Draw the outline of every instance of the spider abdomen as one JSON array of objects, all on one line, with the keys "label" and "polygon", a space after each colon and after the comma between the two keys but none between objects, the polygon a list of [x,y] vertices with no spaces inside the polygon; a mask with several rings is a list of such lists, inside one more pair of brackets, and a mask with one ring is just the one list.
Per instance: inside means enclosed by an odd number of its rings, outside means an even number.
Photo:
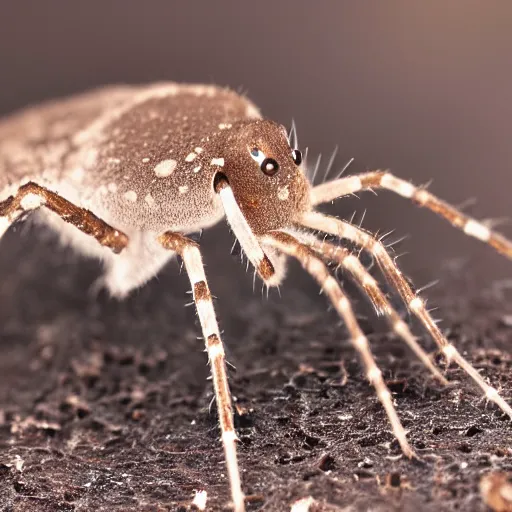
[{"label": "spider abdomen", "polygon": [[249,100],[229,90],[215,86],[164,83],[145,86],[123,86],[103,88],[86,94],[28,109],[7,118],[0,126],[0,201],[13,194],[22,183],[34,180],[76,204],[88,209],[106,221],[125,231],[139,230],[160,232],[174,229],[184,232],[210,226],[222,218],[222,210],[213,188],[213,180],[221,165],[223,155],[214,148],[215,137],[240,122],[260,117],[258,111]]}]

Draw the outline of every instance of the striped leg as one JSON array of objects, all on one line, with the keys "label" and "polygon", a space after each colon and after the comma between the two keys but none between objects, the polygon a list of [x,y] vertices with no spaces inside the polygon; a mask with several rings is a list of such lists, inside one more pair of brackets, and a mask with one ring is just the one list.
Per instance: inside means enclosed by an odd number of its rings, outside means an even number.
[{"label": "striped leg", "polygon": [[29,182],[18,189],[16,195],[10,197],[0,203],[0,238],[8,228],[22,213],[34,210],[43,206],[54,212],[67,222],[71,223],[80,230],[96,239],[100,244],[109,248],[114,252],[118,253],[125,248],[128,242],[128,236],[109,225],[88,210],[77,206],[55,193],[33,182]]},{"label": "striped leg", "polygon": [[428,355],[419,344],[407,325],[401,318],[379,287],[376,281],[365,268],[361,263],[357,257],[345,248],[326,242],[315,239],[308,244],[321,255],[325,257],[330,261],[334,261],[347,270],[365,295],[371,300],[377,312],[385,317],[394,333],[402,339],[437,379],[442,383],[446,385],[448,382],[432,362]]},{"label": "striped leg", "polygon": [[357,321],[349,300],[343,292],[335,278],[330,273],[325,263],[306,245],[301,243],[288,233],[276,232],[263,237],[264,242],[282,252],[297,259],[308,273],[313,276],[330,299],[333,305],[346,324],[352,344],[362,360],[368,379],[375,389],[378,397],[386,412],[394,434],[400,445],[403,452],[407,457],[412,458],[415,454],[407,440],[405,431],[397,414],[391,398],[391,394],[384,381],[381,372],[377,366],[370,349],[368,341]]},{"label": "striped leg", "polygon": [[487,399],[495,403],[512,419],[512,409],[498,393],[496,389],[488,385],[476,370],[443,335],[428,312],[422,299],[415,294],[387,251],[384,245],[376,238],[362,229],[347,222],[315,212],[310,212],[303,215],[302,222],[304,226],[350,240],[371,253],[376,260],[388,281],[395,287],[410,310],[420,321],[432,337],[440,349],[448,360],[454,360],[476,383],[483,391]]},{"label": "striped leg", "polygon": [[232,496],[236,512],[245,512],[244,495],[242,491],[236,451],[236,444],[237,438],[234,428],[231,398],[226,370],[224,349],[221,339],[213,305],[212,297],[207,283],[200,251],[198,245],[189,239],[179,234],[169,232],[162,235],[158,239],[162,246],[179,254],[182,258],[193,289],[193,295],[207,350],[214,386],[216,400],[219,416],[221,433]]},{"label": "striped leg", "polygon": [[421,207],[424,207],[436,213],[447,220],[455,227],[461,230],[466,234],[486,243],[505,256],[512,259],[512,242],[500,234],[495,232],[482,222],[476,220],[464,214],[456,208],[441,200],[423,188],[416,186],[385,171],[374,171],[340,179],[322,184],[313,188],[312,193],[312,204],[316,205],[334,200],[339,197],[367,190],[386,189],[411,200]]}]

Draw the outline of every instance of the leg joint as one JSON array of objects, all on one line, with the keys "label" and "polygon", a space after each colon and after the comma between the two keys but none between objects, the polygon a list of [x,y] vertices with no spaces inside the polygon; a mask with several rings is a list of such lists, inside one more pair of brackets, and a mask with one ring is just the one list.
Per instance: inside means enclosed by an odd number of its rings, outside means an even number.
[{"label": "leg joint", "polygon": [[218,335],[216,334],[212,334],[207,337],[206,344],[208,352],[212,359],[212,357],[220,355],[224,356],[224,351],[222,343]]},{"label": "leg joint", "polygon": [[211,301],[211,294],[208,287],[206,282],[203,280],[194,284],[193,294],[196,301]]},{"label": "leg joint", "polygon": [[156,238],[164,248],[172,251],[177,253],[181,256],[183,255],[183,251],[187,248],[191,248],[193,247],[198,249],[198,244],[181,234],[173,232],[166,232]]}]

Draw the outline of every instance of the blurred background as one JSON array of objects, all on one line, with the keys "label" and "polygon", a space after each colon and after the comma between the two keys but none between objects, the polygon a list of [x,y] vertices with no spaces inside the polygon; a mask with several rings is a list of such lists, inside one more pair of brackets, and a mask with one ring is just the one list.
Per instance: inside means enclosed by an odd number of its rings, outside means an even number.
[{"label": "blurred background", "polygon": [[[295,119],[302,148],[309,147],[310,159],[322,152],[324,164],[338,144],[339,150],[332,174],[354,156],[355,160],[347,173],[376,168],[391,168],[395,174],[420,184],[433,180],[431,190],[456,205],[474,197],[477,202],[465,209],[479,218],[510,216],[512,175],[511,115],[512,111],[512,3],[505,0],[486,2],[467,0],[416,2],[401,1],[371,2],[309,0],[240,2],[236,1],[89,1],[0,1],[0,114],[30,104],[108,83],[136,83],[163,80],[215,83],[246,91],[267,116],[288,126]],[[357,209],[356,220],[367,209],[363,227],[384,232],[396,228],[396,237],[411,235],[399,248],[410,253],[400,261],[413,277],[418,272],[426,278],[435,278],[439,265],[455,258],[469,262],[471,271],[484,273],[486,279],[512,274],[506,260],[450,228],[445,222],[385,191],[377,197],[367,193],[360,199],[339,200],[333,211],[348,218]],[[512,227],[505,224],[500,230],[512,236]],[[213,251],[213,245],[207,233],[205,243]]]}]

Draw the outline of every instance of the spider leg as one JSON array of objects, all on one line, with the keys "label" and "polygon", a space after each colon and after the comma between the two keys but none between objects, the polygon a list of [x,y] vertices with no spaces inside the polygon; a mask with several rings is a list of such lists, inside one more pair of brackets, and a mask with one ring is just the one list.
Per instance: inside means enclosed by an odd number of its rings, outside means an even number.
[{"label": "spider leg", "polygon": [[128,243],[128,237],[123,233],[107,224],[88,210],[77,206],[59,195],[33,182],[29,182],[19,188],[16,194],[0,202],[0,239],[7,230],[11,224],[25,212],[31,211],[43,206],[54,212],[67,222],[73,225],[86,234],[94,237],[100,244],[109,248],[115,253],[121,252]]},{"label": "spider leg", "polygon": [[491,246],[500,253],[512,260],[512,242],[500,234],[494,231],[486,224],[464,214],[458,209],[432,194],[424,188],[416,186],[385,171],[373,171],[332,181],[314,187],[311,194],[312,198],[312,204],[316,205],[331,201],[342,196],[367,190],[386,189],[411,200],[421,207],[425,207],[444,218],[455,227],[461,230],[467,235],[471,236]]},{"label": "spider leg", "polygon": [[282,232],[273,232],[262,237],[263,242],[288,255],[297,259],[308,273],[312,275],[327,295],[340,316],[344,320],[350,335],[351,342],[361,358],[369,381],[374,387],[378,397],[386,412],[394,434],[399,443],[404,454],[410,458],[415,457],[415,453],[407,441],[405,429],[401,423],[391,398],[391,394],[385,383],[369,347],[369,342],[361,329],[348,299],[322,259],[310,248],[289,234]]},{"label": "spider leg", "polygon": [[177,233],[167,232],[157,238],[163,247],[179,254],[183,260],[193,291],[193,296],[201,326],[211,369],[217,406],[219,415],[221,433],[232,497],[236,512],[244,512],[245,507],[240,475],[237,458],[236,445],[237,438],[233,422],[233,413],[226,369],[225,354],[214,310],[212,298],[206,279],[199,247],[195,242]]},{"label": "spider leg", "polygon": [[501,397],[496,389],[487,384],[477,371],[458,351],[446,338],[439,329],[426,308],[423,300],[415,294],[387,251],[383,243],[364,230],[356,226],[342,220],[315,212],[308,212],[302,216],[301,223],[306,227],[347,239],[355,243],[372,254],[386,278],[396,289],[409,309],[419,320],[432,337],[449,362],[453,359],[475,382],[483,391],[487,399],[493,402],[512,419],[512,407]]},{"label": "spider leg", "polygon": [[353,254],[346,248],[313,238],[306,243],[318,253],[329,260],[335,262],[343,268],[347,270],[356,283],[362,291],[370,300],[374,306],[378,314],[384,316],[389,324],[392,331],[404,341],[435,377],[442,383],[446,385],[448,382],[433,363],[428,355],[425,351],[419,344],[406,323],[393,307],[380,288],[377,282],[370,274],[359,260],[357,256]]}]

